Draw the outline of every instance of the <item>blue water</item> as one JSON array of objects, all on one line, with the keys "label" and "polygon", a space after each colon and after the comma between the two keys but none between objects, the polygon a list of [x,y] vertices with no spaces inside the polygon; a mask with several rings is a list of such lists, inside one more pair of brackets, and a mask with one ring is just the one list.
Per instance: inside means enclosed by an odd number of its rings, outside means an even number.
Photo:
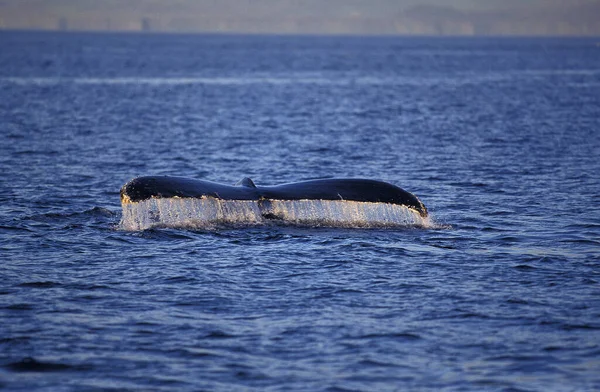
[{"label": "blue water", "polygon": [[[113,391],[401,391],[405,390],[516,391],[600,391],[600,50],[595,39],[475,39],[67,34],[2,32],[0,40],[0,385],[4,390]],[[260,186],[327,177],[362,177],[388,181],[417,195],[429,209],[436,226],[378,229],[264,225],[121,230],[120,186],[137,175],[180,175],[232,184],[248,175]]]}]

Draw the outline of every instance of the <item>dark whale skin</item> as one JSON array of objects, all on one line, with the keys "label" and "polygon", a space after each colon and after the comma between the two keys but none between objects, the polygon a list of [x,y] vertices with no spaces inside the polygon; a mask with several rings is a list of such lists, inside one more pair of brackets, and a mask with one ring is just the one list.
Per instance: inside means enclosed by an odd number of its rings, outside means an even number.
[{"label": "dark whale skin", "polygon": [[322,179],[305,181],[274,186],[263,186],[257,187],[250,179],[245,178],[234,186],[222,184],[210,181],[168,176],[146,176],[133,179],[122,187],[120,193],[122,203],[134,203],[153,198],[196,198],[211,197],[224,200],[338,200],[393,204],[405,206],[416,211],[423,217],[427,217],[428,213],[426,208],[416,196],[394,185],[385,182],[367,179]]}]

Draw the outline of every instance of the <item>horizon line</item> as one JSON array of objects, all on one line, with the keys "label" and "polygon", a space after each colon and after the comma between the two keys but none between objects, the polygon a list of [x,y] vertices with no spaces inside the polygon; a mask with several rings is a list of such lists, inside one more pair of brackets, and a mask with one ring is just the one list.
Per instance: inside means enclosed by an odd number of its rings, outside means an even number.
[{"label": "horizon line", "polygon": [[[5,33],[9,32],[18,33],[47,33],[66,34],[115,34],[148,36],[157,35],[196,35],[229,36],[257,36],[306,37],[362,37],[366,38],[373,37],[422,38],[461,38],[466,39],[489,38],[558,38],[587,39],[600,38],[600,34],[515,34],[511,33],[499,34],[451,34],[387,33],[377,33],[335,32],[331,33],[323,32],[262,32],[240,31],[221,31],[209,30],[205,31],[197,30],[182,31],[172,30],[149,30],[117,29],[113,30],[97,29],[68,29],[64,30],[49,28],[0,28],[0,33]],[[600,47],[600,41],[596,44]]]}]

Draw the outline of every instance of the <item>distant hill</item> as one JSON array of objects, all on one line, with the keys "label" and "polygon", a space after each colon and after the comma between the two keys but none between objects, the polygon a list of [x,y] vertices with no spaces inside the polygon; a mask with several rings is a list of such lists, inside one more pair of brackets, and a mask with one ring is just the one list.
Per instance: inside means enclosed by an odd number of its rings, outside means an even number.
[{"label": "distant hill", "polygon": [[453,2],[432,0],[430,6],[415,0],[171,0],[0,0],[0,29],[92,30],[101,31],[211,32],[302,34],[391,34],[414,35],[600,35],[600,0],[520,0],[489,1],[458,0]]}]

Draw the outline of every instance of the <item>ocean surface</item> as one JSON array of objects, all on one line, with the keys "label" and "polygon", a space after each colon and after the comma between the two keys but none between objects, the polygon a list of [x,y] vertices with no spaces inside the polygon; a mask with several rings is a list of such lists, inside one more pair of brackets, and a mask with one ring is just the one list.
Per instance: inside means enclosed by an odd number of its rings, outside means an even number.
[{"label": "ocean surface", "polygon": [[[11,391],[600,391],[600,46],[598,39],[510,38],[298,37],[0,32],[0,389]],[[118,190],[125,182],[142,175],[175,175],[232,184],[247,176],[260,186],[320,178],[365,178],[387,181],[417,195],[429,209],[433,224],[367,228],[277,223],[124,229]]]}]

